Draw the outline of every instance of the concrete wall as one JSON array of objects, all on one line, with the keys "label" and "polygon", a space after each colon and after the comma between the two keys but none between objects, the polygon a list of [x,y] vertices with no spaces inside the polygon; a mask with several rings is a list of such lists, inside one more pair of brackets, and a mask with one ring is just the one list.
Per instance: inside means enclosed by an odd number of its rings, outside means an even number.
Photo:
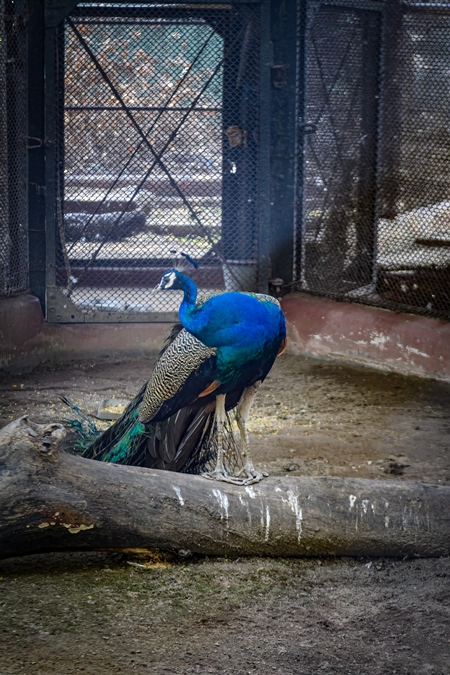
[{"label": "concrete wall", "polygon": [[289,349],[296,353],[360,364],[401,373],[450,381],[450,322],[409,314],[404,314],[367,306],[314,297],[299,293],[286,296],[283,300],[283,308],[287,317],[289,336]]},{"label": "concrete wall", "polygon": [[[355,363],[397,372],[450,381],[450,323],[434,319],[384,310],[351,303],[343,303],[301,294],[291,294],[284,298],[282,304],[288,321],[289,349],[294,353]],[[26,371],[45,361],[54,362],[73,359],[100,358],[109,355],[140,355],[156,353],[162,346],[169,328],[168,324],[49,324],[45,322],[38,300],[29,293],[12,298],[0,298],[0,369],[11,371]]]},{"label": "concrete wall", "polygon": [[12,298],[0,298],[0,369],[12,372],[27,372],[43,361],[54,362],[74,359],[99,358],[111,355],[148,355],[159,351],[170,328],[169,324],[153,324],[149,323],[125,324],[48,324],[44,319],[38,298],[26,293]]}]

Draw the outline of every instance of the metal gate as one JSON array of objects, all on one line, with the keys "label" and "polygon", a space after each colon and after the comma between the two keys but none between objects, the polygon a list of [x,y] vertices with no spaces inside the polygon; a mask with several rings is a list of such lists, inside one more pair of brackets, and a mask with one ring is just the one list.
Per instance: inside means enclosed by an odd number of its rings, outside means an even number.
[{"label": "metal gate", "polygon": [[450,318],[450,215],[448,101],[450,62],[450,18],[448,2],[434,3],[367,0],[307,2],[300,4],[298,101],[297,234],[294,286],[315,294]]},{"label": "metal gate", "polygon": [[149,292],[181,252],[198,261],[199,271],[190,270],[202,290],[256,290],[258,282],[258,241],[260,237],[260,208],[258,174],[265,154],[260,145],[260,3],[156,3],[82,2],[54,26],[47,51],[47,71],[54,74],[47,84],[47,100],[56,102],[47,120],[48,165],[53,173],[46,181],[55,194],[47,194],[48,212],[47,318],[52,321],[172,321],[181,300],[178,293],[153,295]]},{"label": "metal gate", "polygon": [[300,131],[303,144],[301,175],[303,182],[301,220],[303,226],[299,263],[304,287],[314,292],[348,293],[355,289],[369,286],[374,278],[376,166],[379,79],[380,13],[353,7],[311,4],[306,17],[307,27],[304,60],[305,71],[302,124]]}]

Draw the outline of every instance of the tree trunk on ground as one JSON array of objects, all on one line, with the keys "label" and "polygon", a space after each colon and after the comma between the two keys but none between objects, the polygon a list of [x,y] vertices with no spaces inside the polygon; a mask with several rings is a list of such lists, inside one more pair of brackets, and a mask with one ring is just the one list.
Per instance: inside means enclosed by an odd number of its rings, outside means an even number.
[{"label": "tree trunk on ground", "polygon": [[0,431],[0,557],[54,551],[148,549],[160,548],[208,554],[292,556],[438,556],[450,554],[450,487],[412,483],[345,478],[273,477],[246,488],[206,480],[196,476],[96,462],[68,454],[57,448],[65,430],[59,425],[37,425],[25,417],[13,422]]}]

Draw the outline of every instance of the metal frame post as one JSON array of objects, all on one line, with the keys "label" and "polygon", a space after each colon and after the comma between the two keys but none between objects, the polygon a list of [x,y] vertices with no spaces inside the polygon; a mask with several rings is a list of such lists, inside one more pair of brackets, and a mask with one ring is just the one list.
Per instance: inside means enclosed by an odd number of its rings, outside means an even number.
[{"label": "metal frame post", "polygon": [[297,111],[296,102],[297,80],[297,22],[298,4],[297,0],[285,0],[281,2],[273,0],[271,8],[271,30],[273,46],[273,61],[271,83],[271,159],[270,163],[271,179],[271,225],[270,240],[272,269],[270,275],[283,279],[285,283],[292,281],[294,270],[294,247],[296,208],[296,159]]},{"label": "metal frame post", "polygon": [[29,234],[29,281],[31,291],[39,298],[43,311],[45,311],[46,273],[46,244],[45,221],[46,195],[45,172],[45,116],[44,103],[45,99],[44,90],[45,75],[44,66],[44,46],[45,42],[44,3],[28,0],[28,53],[33,57],[28,59],[28,198],[29,216],[28,220]]},{"label": "metal frame post", "polygon": [[270,130],[271,82],[271,68],[273,64],[272,45],[270,31],[270,23],[271,13],[270,0],[263,0],[260,7],[260,115],[258,159],[258,187],[257,192],[258,196],[259,224],[258,249],[258,282],[257,286],[259,292],[267,292],[270,272],[270,228],[271,224],[270,203]]}]

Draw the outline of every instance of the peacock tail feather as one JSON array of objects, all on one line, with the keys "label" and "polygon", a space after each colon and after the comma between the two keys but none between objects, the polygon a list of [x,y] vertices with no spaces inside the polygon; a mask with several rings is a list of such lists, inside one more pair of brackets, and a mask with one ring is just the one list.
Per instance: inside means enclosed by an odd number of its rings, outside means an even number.
[{"label": "peacock tail feather", "polygon": [[145,427],[138,419],[139,406],[142,401],[146,385],[144,385],[132,401],[128,405],[118,420],[90,443],[83,453],[86,458],[113,463],[138,465],[139,455],[144,449],[144,439]]},{"label": "peacock tail feather", "polygon": [[137,464],[136,460],[136,456],[142,445],[142,440],[145,433],[145,427],[137,418],[137,410],[129,419],[129,427],[111,447],[106,447],[91,458],[111,463],[124,464]]}]

